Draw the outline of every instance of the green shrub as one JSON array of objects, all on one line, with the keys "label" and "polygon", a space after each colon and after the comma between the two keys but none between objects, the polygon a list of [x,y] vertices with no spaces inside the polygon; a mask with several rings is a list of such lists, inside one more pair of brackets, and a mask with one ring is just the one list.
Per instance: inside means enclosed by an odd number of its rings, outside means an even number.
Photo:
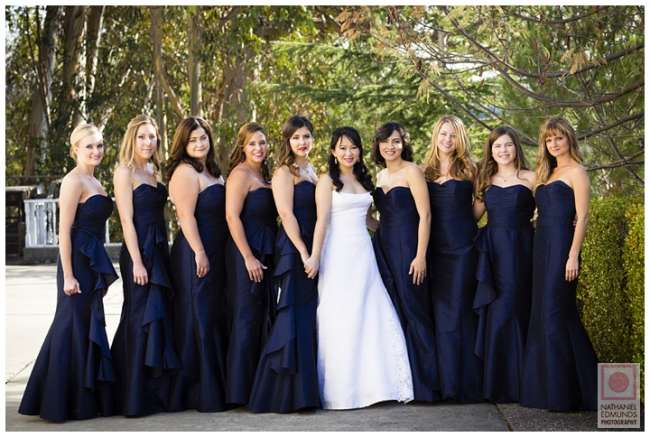
[{"label": "green shrub", "polygon": [[636,202],[628,206],[625,214],[628,224],[628,232],[625,239],[625,244],[623,252],[623,262],[626,283],[625,292],[630,302],[629,311],[631,320],[630,343],[631,362],[640,363],[641,373],[641,399],[643,399],[644,363],[644,206],[642,202]]},{"label": "green shrub", "polygon": [[582,320],[592,342],[600,362],[630,362],[630,333],[631,321],[629,297],[625,294],[625,273],[622,260],[624,243],[627,232],[625,210],[630,198],[613,197],[592,199],[591,203],[586,237],[582,247],[581,266],[577,295],[582,314]]}]

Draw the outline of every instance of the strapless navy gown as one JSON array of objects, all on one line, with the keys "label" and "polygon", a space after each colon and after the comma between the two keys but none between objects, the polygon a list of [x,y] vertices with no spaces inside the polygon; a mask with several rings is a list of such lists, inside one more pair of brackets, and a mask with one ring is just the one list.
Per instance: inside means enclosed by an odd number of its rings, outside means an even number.
[{"label": "strapless navy gown", "polygon": [[227,346],[227,327],[225,323],[225,261],[224,257],[225,243],[228,234],[225,218],[225,190],[222,184],[214,184],[201,191],[198,196],[194,214],[203,246],[209,260],[210,268],[208,274],[201,278],[196,275],[195,254],[181,230],[177,235],[171,251],[171,267],[174,290],[173,317],[176,349],[180,357],[182,369],[172,378],[168,410],[175,411],[190,409],[206,412],[222,411],[226,409],[225,394],[225,362]]},{"label": "strapless navy gown", "polygon": [[473,215],[472,205],[473,185],[471,181],[451,179],[441,184],[428,182],[432,214],[428,259],[429,263],[429,287],[434,317],[436,347],[440,385],[443,399],[452,399],[462,402],[477,402],[483,400],[482,389],[482,362],[474,353],[477,323],[477,317],[473,310],[472,306],[477,284],[476,277],[477,255],[474,244],[477,228]]},{"label": "strapless navy gown", "polygon": [[237,405],[247,405],[251,391],[262,346],[265,342],[271,323],[269,308],[273,273],[273,249],[276,231],[276,222],[277,214],[271,188],[260,188],[248,193],[240,215],[248,243],[255,257],[268,268],[264,273],[263,280],[259,283],[251,281],[242,256],[231,237],[227,242],[226,253],[228,280],[228,301],[230,321],[230,335],[227,358],[227,402]]},{"label": "strapless navy gown", "polygon": [[[275,318],[267,341],[263,348],[257,368],[248,407],[252,412],[270,412],[285,413],[303,409],[320,408],[320,401],[317,370],[316,325],[316,310],[318,302],[317,279],[309,279],[305,273],[303,263],[298,252],[282,227],[278,231],[275,246],[275,266],[273,274],[273,295],[275,299],[270,305],[275,307]],[[302,181],[294,186],[293,203],[293,212],[298,222],[302,239],[310,253],[316,220],[315,185],[308,181]]]},{"label": "strapless navy gown", "polygon": [[381,187],[374,190],[374,199],[380,214],[380,225],[373,239],[379,269],[383,280],[397,310],[405,336],[412,376],[414,393],[414,400],[431,402],[440,399],[434,332],[434,323],[430,300],[427,288],[427,281],[418,286],[413,284],[413,277],[409,273],[409,267],[417,252],[419,216],[410,188],[398,186],[385,193]]},{"label": "strapless navy gown", "polygon": [[592,345],[580,319],[576,303],[576,292],[577,280],[570,282],[565,281],[565,267],[574,234],[575,202],[573,189],[561,180],[537,187],[535,197],[538,209],[538,218],[534,241],[532,302],[525,354],[521,396],[521,405],[558,411],[577,410],[595,410],[597,402],[597,359]]},{"label": "strapless navy gown", "polygon": [[490,401],[502,403],[519,402],[525,344],[530,311],[530,298],[532,282],[532,264],[533,230],[531,219],[536,205],[531,192],[526,186],[519,184],[507,187],[492,186],[487,189],[484,199],[488,215],[488,224],[479,231],[477,242],[479,257],[477,272],[478,285],[473,307],[479,316],[475,353],[483,359],[483,395]]},{"label": "strapless navy gown", "polygon": [[126,244],[122,244],[120,255],[120,270],[123,281],[124,299],[120,321],[111,348],[116,376],[116,382],[114,386],[115,413],[127,416],[140,416],[165,410],[167,399],[162,391],[165,384],[161,376],[167,371],[180,368],[180,362],[174,348],[173,330],[171,316],[172,287],[169,272],[169,249],[167,241],[164,209],[167,198],[167,191],[164,185],[159,183],[156,187],[146,184],[139,185],[133,192],[133,221],[137,235],[140,254],[148,275],[149,282],[143,286],[137,285],[133,278],[133,263]]},{"label": "strapless navy gown", "polygon": [[71,419],[85,419],[112,414],[111,386],[114,379],[113,367],[105,325],[103,298],[108,288],[118,277],[104,248],[105,222],[112,213],[113,205],[110,198],[97,194],[78,205],[71,231],[72,261],[73,274],[79,283],[81,293],[68,296],[63,291],[63,272],[60,257],[57,262],[57,304],[53,322],[44,341],[27,384],[19,409],[20,414],[37,415],[49,421],[60,422]]}]

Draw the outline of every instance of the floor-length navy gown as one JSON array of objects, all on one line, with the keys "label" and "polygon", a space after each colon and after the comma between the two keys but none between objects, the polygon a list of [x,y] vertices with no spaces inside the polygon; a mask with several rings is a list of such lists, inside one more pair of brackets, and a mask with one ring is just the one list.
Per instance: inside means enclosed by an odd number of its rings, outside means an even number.
[{"label": "floor-length navy gown", "polygon": [[166,410],[167,399],[164,390],[166,379],[160,377],[174,369],[180,368],[180,361],[175,351],[171,315],[172,288],[169,270],[169,252],[164,215],[164,209],[167,198],[167,190],[161,182],[154,186],[142,183],[132,191],[133,221],[137,235],[139,251],[148,276],[148,283],[143,286],[136,284],[133,277],[133,263],[126,244],[122,244],[120,255],[120,270],[123,282],[124,299],[120,321],[111,348],[116,376],[114,388],[115,413],[127,416],[140,416]]},{"label": "floor-length navy gown", "polygon": [[[275,246],[275,259],[273,293],[275,301],[270,304],[275,307],[275,318],[267,341],[263,348],[257,369],[248,407],[252,412],[271,412],[284,413],[304,409],[320,407],[320,400],[317,370],[316,323],[316,311],[318,302],[317,279],[308,279],[300,255],[282,227],[278,231]],[[299,226],[301,237],[310,254],[316,220],[315,185],[308,181],[302,181],[294,185],[293,202],[293,212]]]},{"label": "floor-length navy gown", "polygon": [[176,349],[180,357],[182,369],[172,378],[169,405],[169,410],[174,411],[193,409],[204,412],[222,411],[227,408],[225,400],[225,381],[227,338],[225,288],[225,261],[224,257],[225,243],[228,233],[225,218],[225,190],[223,184],[213,184],[202,190],[198,195],[194,214],[202,243],[210,264],[209,273],[200,279],[196,274],[196,264],[194,252],[181,230],[176,236],[171,252],[171,266],[174,291],[173,316]]},{"label": "floor-length navy gown", "polygon": [[531,220],[535,207],[532,191],[520,183],[506,187],[492,185],[486,190],[484,200],[488,215],[488,224],[479,231],[477,242],[479,257],[477,272],[478,285],[473,307],[479,316],[475,353],[483,359],[483,395],[488,400],[502,403],[519,401],[524,353],[530,310],[530,300],[532,281],[532,263],[533,229]]},{"label": "floor-length navy gown", "polygon": [[474,353],[477,319],[472,307],[477,284],[476,277],[477,256],[474,241],[477,229],[472,210],[473,185],[471,181],[450,179],[443,183],[427,182],[432,212],[431,233],[428,256],[429,266],[429,290],[433,308],[439,379],[443,399],[452,399],[462,402],[477,402],[482,400],[482,362]]},{"label": "floor-length navy gown", "polygon": [[240,216],[248,243],[255,257],[266,267],[262,281],[258,283],[251,281],[242,256],[232,238],[227,241],[226,250],[228,285],[227,290],[230,325],[230,334],[227,358],[227,375],[226,394],[228,402],[235,405],[247,405],[251,391],[261,350],[270,328],[271,319],[269,303],[272,290],[273,254],[277,214],[271,189],[264,187],[248,192]]},{"label": "floor-length navy gown", "polygon": [[538,216],[534,242],[532,304],[526,347],[521,396],[521,404],[525,406],[560,411],[585,409],[595,411],[597,402],[597,359],[589,338],[581,322],[576,303],[576,293],[577,279],[568,283],[565,279],[565,268],[574,234],[575,202],[573,189],[560,179],[537,188],[535,196],[538,209]]},{"label": "floor-length navy gown", "polygon": [[113,209],[112,199],[97,193],[78,205],[71,231],[72,267],[73,273],[79,284],[81,293],[68,296],[63,291],[64,280],[61,259],[57,260],[57,304],[53,322],[44,341],[27,384],[19,409],[20,414],[37,415],[49,421],[60,422],[71,419],[84,419],[112,414],[111,386],[114,379],[112,360],[105,328],[103,297],[111,283],[118,279],[104,246],[105,224]]},{"label": "floor-length navy gown", "polygon": [[440,399],[433,317],[426,281],[420,285],[413,285],[413,276],[409,274],[410,265],[417,253],[419,216],[414,199],[408,187],[398,186],[386,192],[380,187],[376,188],[374,194],[375,203],[380,213],[380,225],[374,237],[375,250],[381,275],[394,303],[404,331],[413,381],[414,400],[431,402]]}]

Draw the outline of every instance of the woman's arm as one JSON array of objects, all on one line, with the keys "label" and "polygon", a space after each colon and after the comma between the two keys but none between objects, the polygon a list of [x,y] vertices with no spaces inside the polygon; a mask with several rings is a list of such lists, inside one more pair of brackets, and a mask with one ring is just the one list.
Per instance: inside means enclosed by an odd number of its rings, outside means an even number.
[{"label": "woman's arm", "polygon": [[416,208],[419,216],[418,235],[418,242],[416,256],[412,261],[409,268],[409,274],[413,276],[413,283],[418,286],[424,281],[426,274],[426,254],[430,237],[431,215],[429,193],[424,175],[419,168],[414,165],[408,168],[406,174],[408,183],[415,202]]},{"label": "woman's arm", "polygon": [[210,268],[209,261],[202,242],[194,214],[197,200],[200,190],[200,186],[197,173],[190,165],[182,164],[175,169],[169,184],[170,194],[176,208],[176,213],[179,224],[184,236],[188,242],[195,255],[195,260],[197,268],[197,276],[201,278],[207,274]]},{"label": "woman's arm", "polygon": [[373,232],[375,232],[379,229],[380,222],[375,216],[375,214],[376,210],[372,203],[368,209],[366,219],[366,227]]},{"label": "woman's arm", "polygon": [[261,282],[263,278],[263,269],[267,269],[254,255],[248,243],[243,224],[240,217],[246,197],[250,188],[250,184],[248,176],[244,170],[235,168],[228,177],[226,185],[226,218],[231,236],[244,260],[246,268],[248,272],[250,281]]},{"label": "woman's arm", "polygon": [[83,191],[83,186],[81,180],[75,175],[69,174],[64,177],[60,188],[59,203],[59,250],[64,279],[63,291],[67,295],[71,295],[82,292],[73,271],[72,264],[72,253],[71,230],[75,217],[77,208]]},{"label": "woman's arm", "polygon": [[576,218],[574,234],[566,265],[565,280],[572,281],[578,277],[579,271],[579,256],[586,233],[587,226],[590,195],[589,177],[584,169],[581,167],[571,172],[570,179],[573,186],[575,200]]},{"label": "woman's arm", "polygon": [[315,278],[319,270],[320,258],[321,252],[330,218],[332,191],[333,184],[331,178],[325,174],[320,177],[316,187],[316,193],[317,219],[315,227],[313,246],[311,255],[305,264],[305,271],[309,278]]},{"label": "woman's arm", "polygon": [[123,237],[133,264],[133,278],[135,283],[139,285],[145,285],[148,281],[148,277],[146,269],[143,263],[139,249],[138,238],[136,230],[133,221],[133,194],[131,176],[131,171],[127,166],[119,165],[114,172],[113,180],[116,203],[120,218],[123,233]]},{"label": "woman's arm", "polygon": [[278,213],[281,219],[284,230],[296,249],[300,255],[303,263],[310,257],[306,246],[301,237],[299,225],[293,211],[293,195],[294,191],[293,176],[286,166],[281,166],[275,173],[272,179],[272,190],[275,203]]}]

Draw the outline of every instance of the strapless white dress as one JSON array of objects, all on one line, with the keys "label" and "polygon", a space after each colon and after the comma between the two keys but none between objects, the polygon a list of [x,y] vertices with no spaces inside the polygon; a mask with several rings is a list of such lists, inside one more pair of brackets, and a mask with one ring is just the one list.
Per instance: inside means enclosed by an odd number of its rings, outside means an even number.
[{"label": "strapless white dress", "polygon": [[357,194],[332,191],[331,217],[322,251],[318,287],[319,301],[317,311],[318,350],[318,373],[321,401],[324,409],[346,409],[361,408],[378,402],[392,400],[407,402],[413,399],[413,386],[405,339],[397,314],[379,273],[371,241],[366,226],[366,215],[372,200],[370,193]]}]

